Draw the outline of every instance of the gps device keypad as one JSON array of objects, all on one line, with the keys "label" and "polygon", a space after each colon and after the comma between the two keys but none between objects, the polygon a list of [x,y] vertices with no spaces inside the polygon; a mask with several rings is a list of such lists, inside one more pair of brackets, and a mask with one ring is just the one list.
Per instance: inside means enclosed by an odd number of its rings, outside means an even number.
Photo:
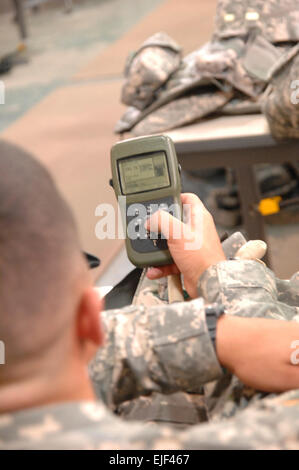
[{"label": "gps device keypad", "polygon": [[[147,201],[143,204],[138,204],[139,208],[135,208],[136,204],[127,205],[126,210],[127,216],[126,217],[127,227],[132,227],[132,222],[135,229],[136,237],[130,237],[130,241],[133,249],[140,253],[148,253],[168,249],[167,240],[160,234],[150,233],[145,229],[144,225],[147,217],[151,216],[156,210],[164,210],[175,216],[177,215],[175,209],[173,197],[167,197],[167,198],[151,200]],[[127,215],[133,213],[135,215]]]}]

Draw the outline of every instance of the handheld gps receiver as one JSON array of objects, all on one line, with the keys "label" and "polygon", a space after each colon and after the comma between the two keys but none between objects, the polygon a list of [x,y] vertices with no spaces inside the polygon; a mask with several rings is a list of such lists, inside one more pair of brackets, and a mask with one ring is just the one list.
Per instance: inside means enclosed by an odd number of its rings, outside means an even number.
[{"label": "handheld gps receiver", "polygon": [[144,226],[146,218],[159,209],[165,210],[181,220],[181,203],[180,196],[181,190],[180,171],[173,142],[169,137],[162,135],[129,139],[116,143],[111,149],[112,182],[117,198],[123,196],[126,203],[121,205],[122,217],[126,235],[126,246],[128,257],[133,264],[140,267],[169,264],[172,260],[167,244],[167,240],[160,234],[155,234],[146,230]]}]

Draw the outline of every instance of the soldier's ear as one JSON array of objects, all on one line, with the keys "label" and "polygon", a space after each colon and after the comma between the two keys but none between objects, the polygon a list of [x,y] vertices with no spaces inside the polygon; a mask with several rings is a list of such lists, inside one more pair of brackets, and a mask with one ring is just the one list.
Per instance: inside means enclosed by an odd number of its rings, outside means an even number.
[{"label": "soldier's ear", "polygon": [[77,332],[79,340],[85,342],[83,341],[91,342],[98,347],[102,345],[104,336],[103,333],[100,320],[100,313],[103,306],[103,302],[100,298],[98,292],[91,287],[89,287],[84,290],[78,309],[77,314]]}]

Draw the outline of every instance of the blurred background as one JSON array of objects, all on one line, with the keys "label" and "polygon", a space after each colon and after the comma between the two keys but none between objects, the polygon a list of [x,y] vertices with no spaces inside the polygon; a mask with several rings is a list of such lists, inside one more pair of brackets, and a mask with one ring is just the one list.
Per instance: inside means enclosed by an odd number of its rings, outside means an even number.
[{"label": "blurred background", "polygon": [[[120,96],[125,62],[129,53],[137,49],[143,41],[156,32],[165,31],[182,46],[184,56],[209,40],[212,34],[217,0],[80,0],[43,0],[22,0],[24,19],[23,34],[19,24],[15,1],[0,0],[0,56],[2,60],[2,74],[0,78],[5,84],[5,104],[0,106],[0,127],[1,137],[24,148],[46,165],[55,178],[61,190],[73,209],[79,226],[83,248],[101,258],[102,264],[95,274],[99,285],[114,285],[132,269],[120,240],[98,240],[95,235],[96,216],[95,209],[99,203],[112,203],[116,209],[114,192],[109,186],[110,170],[110,147],[118,139],[113,130],[116,123],[126,109],[120,102]],[[298,269],[298,224],[278,224],[267,227],[275,271],[279,275],[286,278]],[[192,180],[188,187],[196,190],[196,181]]]}]

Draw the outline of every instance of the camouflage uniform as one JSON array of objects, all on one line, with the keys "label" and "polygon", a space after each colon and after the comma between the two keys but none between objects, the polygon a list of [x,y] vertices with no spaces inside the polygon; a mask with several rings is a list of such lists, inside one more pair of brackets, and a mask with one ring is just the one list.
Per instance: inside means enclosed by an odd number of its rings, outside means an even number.
[{"label": "camouflage uniform", "polygon": [[266,90],[262,102],[262,108],[263,112],[267,118],[272,135],[277,139],[292,138],[299,138],[299,63],[299,44],[292,49],[294,56],[292,59],[282,64],[279,64],[273,72],[273,77],[270,84]]},{"label": "camouflage uniform", "polygon": [[[297,52],[293,47],[299,40],[299,5],[297,0],[233,0],[219,0],[216,13],[215,30],[212,40],[173,65],[173,53],[179,59],[179,46],[164,33],[158,33],[146,42],[135,55],[133,62],[129,59],[131,66],[126,68],[126,80],[122,93],[122,102],[130,106],[117,124],[115,130],[118,134],[129,131],[134,135],[148,134],[165,131],[198,120],[215,112],[232,113],[256,112],[261,110],[260,97],[268,84],[272,82],[273,71],[279,72]],[[155,58],[153,65],[148,63],[143,67],[143,54],[152,54]],[[149,99],[140,90],[152,88]],[[160,35],[163,47],[157,48],[155,43]],[[165,47],[167,47],[169,56],[166,56]],[[163,78],[157,79],[159,73]],[[138,85],[132,88],[131,83]]]},{"label": "camouflage uniform", "polygon": [[214,35],[218,38],[225,38],[235,36],[245,36],[253,29],[258,29],[269,41],[274,43],[299,40],[299,9],[297,0],[218,0],[216,14],[215,26],[216,26]]},{"label": "camouflage uniform", "polygon": [[171,74],[179,68],[180,62],[180,53],[181,49],[176,42],[165,33],[157,33],[143,43],[138,52],[129,56],[126,66],[125,71],[126,80],[122,90],[122,103],[132,105],[141,110],[150,104],[154,101],[156,91],[167,81]]},{"label": "camouflage uniform", "polygon": [[[126,68],[125,74],[126,78],[122,93],[122,102],[130,106],[114,127],[116,133],[130,132],[130,136],[139,136],[164,132],[217,115],[258,113],[262,111],[267,118],[272,135],[278,139],[299,137],[299,83],[298,79],[299,65],[299,22],[299,0],[218,0],[214,34],[211,41],[186,56],[173,66],[174,42],[169,36],[163,45],[168,44],[168,57],[163,47],[157,48],[155,42],[159,36],[164,37],[166,33],[158,33],[146,42],[146,51],[143,44],[135,54],[133,62],[129,59],[131,66]],[[242,221],[237,185],[231,187],[227,181],[226,187],[211,191],[207,204],[219,224],[229,227],[238,226]],[[266,168],[256,167],[256,172],[260,180],[272,178],[275,170],[274,194],[289,199],[297,195],[298,183],[294,164],[288,164],[290,182],[284,186],[283,179],[287,166],[266,164]],[[288,223],[299,219],[294,207],[267,218],[269,223]],[[152,54],[155,58],[153,65],[147,62],[146,67],[143,66],[143,54]],[[262,188],[265,182],[261,182],[261,194],[263,198],[271,197]],[[143,95],[142,90],[151,88],[150,97]],[[176,58],[180,58],[178,51],[179,46],[175,45],[177,53]],[[159,72],[163,79],[157,79]],[[138,84],[132,88],[131,83]],[[227,204],[228,199],[233,202]]]},{"label": "camouflage uniform", "polygon": [[[0,449],[212,449],[216,448],[299,449],[299,391],[295,390],[278,396],[263,397],[244,386],[234,377],[224,374],[217,360],[207,328],[202,299],[148,308],[135,306],[103,313],[103,320],[107,335],[107,345],[98,355],[92,367],[97,390],[107,404],[116,403],[143,393],[147,394],[153,391],[169,393],[179,390],[199,392],[204,384],[217,379],[216,385],[212,386],[209,413],[213,422],[192,426],[182,432],[166,426],[140,423],[128,423],[116,417],[100,402],[64,403],[0,415]],[[296,301],[296,286],[289,299],[287,295],[288,286],[284,285],[283,292],[278,292],[275,275],[261,263],[253,260],[228,260],[211,267],[199,279],[199,293],[209,301],[218,300],[225,304],[227,313],[236,315],[288,319],[295,319],[299,309],[292,304]],[[226,392],[225,405],[217,406],[220,389]],[[298,285],[298,276],[291,281],[292,287]],[[281,295],[288,305],[279,301]]]}]

